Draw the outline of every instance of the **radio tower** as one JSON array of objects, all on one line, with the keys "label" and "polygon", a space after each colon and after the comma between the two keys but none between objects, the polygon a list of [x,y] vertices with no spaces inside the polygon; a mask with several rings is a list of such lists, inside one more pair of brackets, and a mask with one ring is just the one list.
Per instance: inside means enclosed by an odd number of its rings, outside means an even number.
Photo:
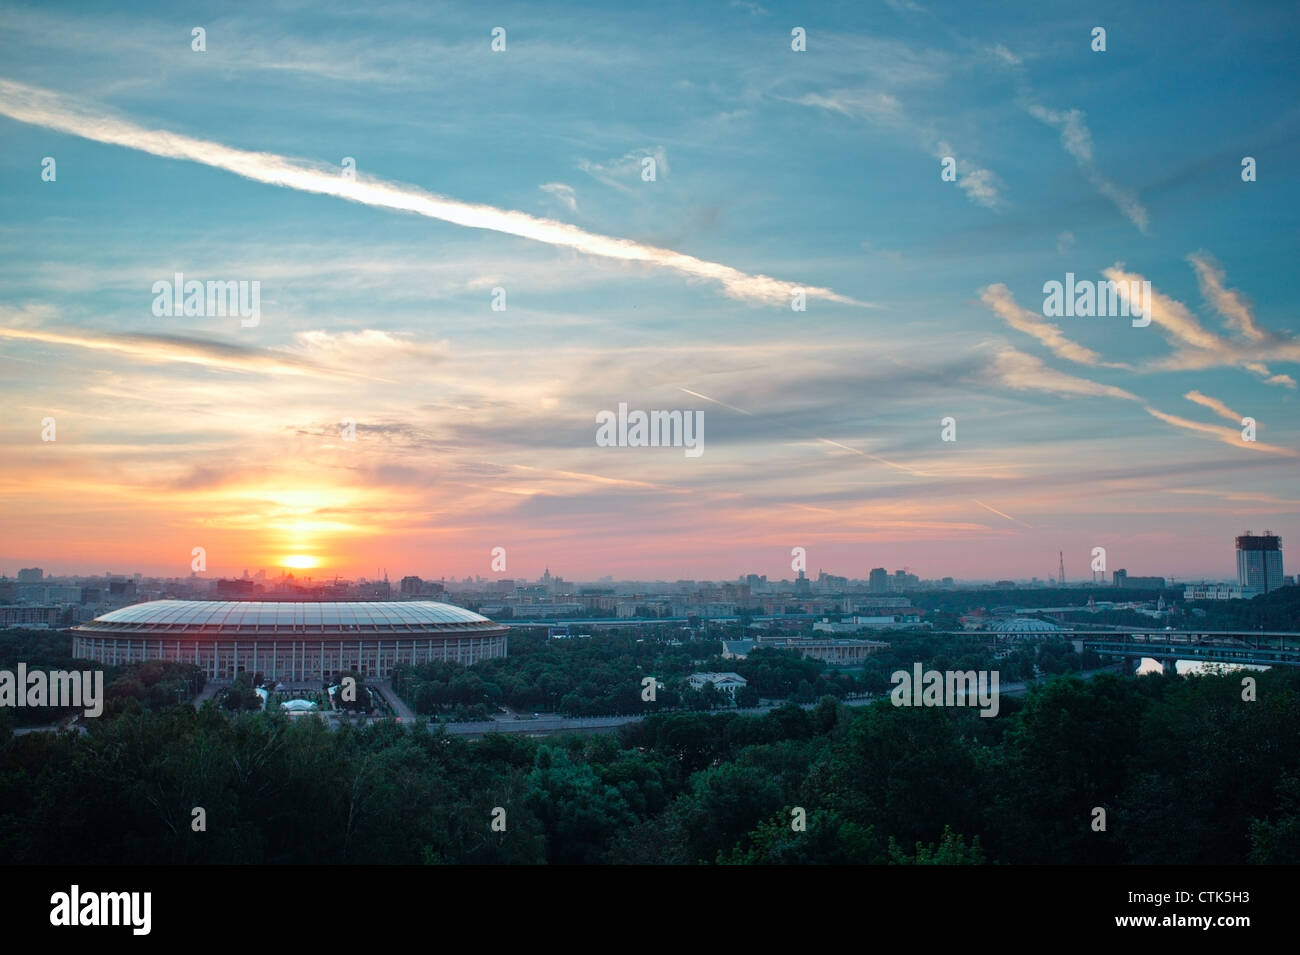
[{"label": "radio tower", "polygon": [[1059,561],[1059,565],[1058,586],[1064,587],[1065,583],[1065,580],[1063,558],[1063,552],[1058,551]]}]

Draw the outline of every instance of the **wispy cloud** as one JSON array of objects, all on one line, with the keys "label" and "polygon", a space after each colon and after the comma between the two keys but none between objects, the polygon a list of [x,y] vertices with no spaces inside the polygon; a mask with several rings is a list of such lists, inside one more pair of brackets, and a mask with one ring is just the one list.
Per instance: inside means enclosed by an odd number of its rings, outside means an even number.
[{"label": "wispy cloud", "polygon": [[633,150],[616,159],[600,162],[584,159],[579,161],[578,168],[598,181],[629,194],[635,194],[634,184],[644,183],[643,174],[647,159],[653,160],[655,180],[668,177],[670,168],[666,150],[661,145]]},{"label": "wispy cloud", "polygon": [[996,174],[971,162],[963,157],[957,156],[949,143],[941,140],[936,144],[933,154],[938,159],[951,156],[956,159],[957,169],[957,184],[972,201],[989,208],[998,208],[1002,203],[1001,188],[1002,184]]},{"label": "wispy cloud", "polygon": [[535,217],[521,212],[460,201],[401,184],[359,175],[354,179],[345,178],[334,167],[297,161],[271,153],[247,151],[171,132],[151,130],[130,121],[91,111],[50,91],[0,79],[0,113],[16,120],[167,158],[188,160],[231,172],[252,180],[306,192],[335,196],[374,207],[410,212],[467,227],[509,234],[597,256],[668,269],[696,278],[719,283],[726,294],[740,299],[770,303],[788,302],[795,289],[802,288],[809,297],[858,306],[868,304],[825,288],[780,280],[631,240],[592,233],[566,223]]},{"label": "wispy cloud", "polygon": [[979,294],[985,305],[1012,327],[1037,339],[1054,354],[1069,361],[1088,366],[1125,367],[1121,364],[1105,362],[1098,353],[1066,338],[1058,325],[1049,323],[1040,313],[1033,312],[1018,305],[1009,289],[1001,283],[985,287]]},{"label": "wispy cloud", "polygon": [[554,182],[541,185],[539,188],[553,197],[571,212],[577,213],[578,209],[574,187],[563,183]]},{"label": "wispy cloud", "polygon": [[1205,395],[1198,391],[1193,390],[1184,395],[1185,399],[1210,409],[1220,416],[1236,425],[1240,424],[1242,416],[1233,411],[1221,400]]},{"label": "wispy cloud", "polygon": [[[1150,368],[1160,370],[1194,370],[1215,367],[1239,367],[1260,376],[1268,383],[1294,388],[1296,382],[1288,375],[1272,373],[1264,360],[1300,362],[1300,340],[1271,334],[1259,329],[1237,293],[1221,286],[1222,275],[1214,276],[1206,269],[1203,258],[1192,260],[1203,262],[1197,273],[1205,275],[1212,303],[1243,330],[1249,327],[1251,337],[1230,339],[1204,327],[1186,305],[1153,289],[1150,302],[1152,323],[1160,328],[1174,349],[1171,354],[1150,364]],[[1105,277],[1115,282],[1121,295],[1128,299],[1131,287],[1126,283],[1147,281],[1141,274],[1127,271],[1121,262],[1103,271]]]},{"label": "wispy cloud", "polygon": [[1007,347],[997,352],[989,369],[991,376],[995,382],[1013,390],[1043,391],[1065,397],[1101,396],[1133,401],[1141,401],[1139,397],[1121,388],[1096,382],[1052,369],[1035,356]]},{"label": "wispy cloud", "polygon": [[1148,233],[1149,215],[1135,193],[1120,186],[1102,174],[1095,161],[1091,134],[1085,122],[1085,114],[1077,109],[1062,112],[1048,109],[1036,104],[1028,106],[1030,114],[1043,122],[1060,130],[1062,145],[1075,160],[1079,168],[1098,191],[1113,202],[1128,219],[1144,234]]},{"label": "wispy cloud", "polygon": [[120,353],[142,361],[162,363],[177,362],[204,366],[209,368],[239,372],[336,378],[340,376],[359,379],[380,380],[341,368],[327,368],[299,358],[215,341],[179,336],[148,334],[93,334],[82,331],[64,331],[0,327],[0,339],[29,341],[51,345]]},{"label": "wispy cloud", "polygon": [[894,119],[900,115],[900,104],[896,97],[880,91],[861,89],[838,89],[823,93],[809,93],[791,100],[797,104],[823,109],[854,118],[878,121],[884,119]]},{"label": "wispy cloud", "polygon": [[1225,271],[1204,252],[1191,254],[1188,259],[1195,268],[1199,287],[1203,297],[1225,319],[1229,326],[1251,341],[1258,342],[1265,340],[1268,336],[1267,332],[1258,327],[1251,306],[1237,290],[1225,287]]},{"label": "wispy cloud", "polygon": [[1300,458],[1300,451],[1290,448],[1253,441],[1243,440],[1239,429],[1194,421],[1162,412],[1157,409],[1148,406],[1144,409],[1155,418],[1182,429],[1211,437],[1236,448],[1261,452],[1289,458]]},{"label": "wispy cloud", "polygon": [[945,139],[939,138],[905,116],[898,99],[894,95],[871,89],[834,89],[825,93],[809,93],[787,101],[837,113],[852,118],[898,127],[924,144],[930,155],[937,159],[954,158],[957,166],[957,184],[972,202],[989,208],[999,208],[1003,203],[1001,192],[1004,184],[995,173],[960,155]]},{"label": "wispy cloud", "polygon": [[988,48],[989,52],[1008,65],[1017,66],[1023,62],[1022,57],[1018,56],[1008,49],[1005,45],[999,43]]},{"label": "wispy cloud", "polygon": [[[1035,357],[1010,348],[1003,348],[996,353],[986,373],[994,382],[1014,390],[1043,392],[1065,397],[1100,396],[1142,403],[1144,410],[1153,417],[1177,428],[1212,437],[1221,442],[1235,447],[1290,458],[1300,457],[1300,452],[1290,448],[1253,441],[1243,441],[1239,429],[1194,421],[1163,412],[1149,405],[1140,397],[1125,390],[1054,370]],[[1224,405],[1193,391],[1185,397],[1214,410],[1230,413]]]}]

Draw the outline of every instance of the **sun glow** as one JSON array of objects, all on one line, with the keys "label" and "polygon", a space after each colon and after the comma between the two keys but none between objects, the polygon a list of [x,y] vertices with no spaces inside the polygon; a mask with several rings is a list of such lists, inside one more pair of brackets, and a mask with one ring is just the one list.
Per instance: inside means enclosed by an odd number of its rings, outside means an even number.
[{"label": "sun glow", "polygon": [[286,567],[297,569],[305,569],[317,567],[318,563],[317,558],[309,555],[297,554],[288,556],[282,559],[281,564]]}]

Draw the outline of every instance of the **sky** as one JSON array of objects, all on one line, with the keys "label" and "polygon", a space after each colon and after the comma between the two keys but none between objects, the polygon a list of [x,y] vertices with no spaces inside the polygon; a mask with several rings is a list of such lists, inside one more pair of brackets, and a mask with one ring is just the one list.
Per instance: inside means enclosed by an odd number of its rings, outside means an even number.
[{"label": "sky", "polygon": [[[805,548],[808,570],[864,578],[876,566],[968,580],[1054,576],[1062,552],[1067,580],[1084,580],[1100,546],[1108,569],[1189,579],[1234,577],[1233,536],[1268,529],[1297,542],[1300,345],[1296,308],[1300,17],[1292,3],[770,3],[602,4],[0,4],[0,572],[189,574],[201,547],[208,577],[310,564],[309,576],[389,575],[665,579],[792,578],[792,548]],[[597,416],[619,408],[685,412],[703,421],[703,449],[598,445]],[[1044,315],[1044,283],[1149,281],[1152,319]],[[257,315],[165,314],[154,288],[179,273],[191,281],[258,283]]]}]

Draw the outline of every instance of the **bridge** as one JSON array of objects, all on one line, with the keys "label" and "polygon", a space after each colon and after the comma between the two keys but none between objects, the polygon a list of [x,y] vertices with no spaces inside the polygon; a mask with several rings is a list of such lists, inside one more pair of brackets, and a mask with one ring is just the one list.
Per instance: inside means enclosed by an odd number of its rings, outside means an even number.
[{"label": "bridge", "polygon": [[1154,659],[1168,672],[1177,660],[1263,666],[1300,666],[1300,633],[1267,631],[1134,631],[1086,634],[1075,632],[1069,635],[1077,650],[1091,649],[1097,653],[1133,659],[1137,665],[1143,657]]}]

